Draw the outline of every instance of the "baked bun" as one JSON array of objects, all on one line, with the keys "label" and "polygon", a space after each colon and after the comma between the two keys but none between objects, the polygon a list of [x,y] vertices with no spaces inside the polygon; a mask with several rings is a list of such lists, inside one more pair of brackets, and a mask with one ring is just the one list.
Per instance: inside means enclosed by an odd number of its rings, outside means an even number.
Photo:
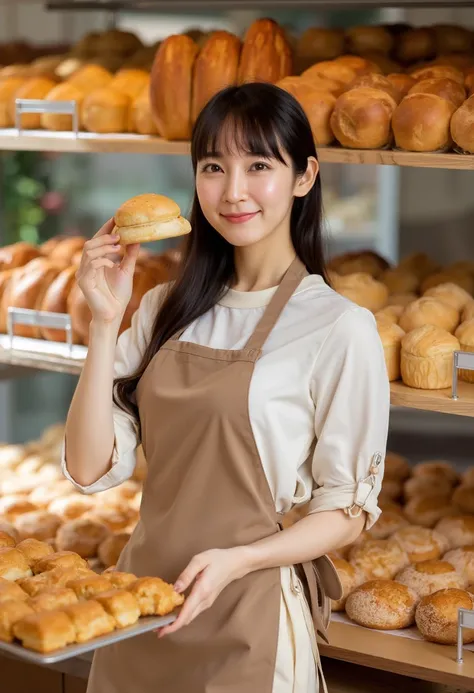
[{"label": "baked bun", "polygon": [[188,221],[180,215],[180,209],[174,201],[162,195],[150,194],[143,194],[132,198],[123,204],[114,215],[115,224],[114,233],[120,234],[120,244],[125,245],[136,243],[149,242],[184,235],[191,231],[191,227]]},{"label": "baked bun", "polygon": [[332,258],[328,265],[330,269],[335,271],[337,275],[344,275],[358,273],[362,272],[370,275],[374,278],[379,278],[382,273],[389,267],[389,263],[382,257],[373,251],[366,250],[346,253]]},{"label": "baked bun", "polygon": [[453,565],[465,582],[470,583],[474,583],[474,546],[464,546],[449,550],[443,557],[443,560],[448,562]]},{"label": "baked bun", "polygon": [[336,101],[335,96],[298,77],[287,77],[277,83],[278,86],[294,96],[303,108],[310,123],[314,139],[317,145],[328,145],[333,141],[334,137],[330,124],[330,120]]},{"label": "baked bun", "polygon": [[0,270],[3,271],[11,270],[25,265],[32,260],[37,258],[41,255],[39,248],[32,244],[22,241],[0,248]]},{"label": "baked bun", "polygon": [[397,582],[406,585],[416,592],[420,597],[424,597],[441,589],[452,588],[463,589],[465,585],[465,580],[455,569],[453,565],[445,560],[428,560],[409,566],[400,572],[396,577]]},{"label": "baked bun", "polygon": [[333,557],[332,561],[342,585],[343,595],[339,600],[331,600],[331,611],[343,611],[348,595],[359,585],[364,581],[364,575],[356,568],[347,561],[341,558]]},{"label": "baked bun", "polygon": [[88,558],[96,556],[99,545],[104,541],[109,534],[109,530],[103,524],[93,520],[84,518],[77,519],[64,523],[57,533],[56,540],[56,544],[58,551],[73,551],[83,558]]},{"label": "baked bun", "polygon": [[14,538],[8,533],[1,530],[0,531],[0,548],[11,547],[15,547],[16,542]]},{"label": "baked bun", "polygon": [[448,543],[450,548],[458,548],[458,547],[474,545],[474,517],[470,515],[458,515],[443,518],[438,522],[435,528],[437,532],[445,537]]},{"label": "baked bun", "polygon": [[274,84],[292,73],[292,51],[282,28],[272,19],[263,18],[255,20],[247,30],[242,48],[238,72],[238,84],[249,82],[269,82]]},{"label": "baked bun", "polygon": [[420,283],[417,275],[402,268],[389,268],[381,275],[380,280],[386,285],[389,290],[390,294],[400,294],[413,293],[417,291]]},{"label": "baked bun", "polygon": [[13,76],[1,79],[0,80],[0,128],[9,128],[14,126],[15,122],[14,117],[14,113],[11,106],[14,101],[17,92],[27,80],[25,77],[19,76]]},{"label": "baked bun", "polygon": [[420,252],[410,254],[402,258],[398,266],[401,269],[416,274],[421,282],[429,275],[435,272],[439,269],[439,265],[435,262],[425,253]]},{"label": "baked bun", "polygon": [[149,73],[146,70],[129,68],[120,70],[116,74],[107,86],[120,93],[124,94],[129,97],[132,101],[149,85],[150,79]]},{"label": "baked bun", "polygon": [[334,59],[343,54],[345,39],[343,30],[332,28],[311,27],[305,30],[300,36],[297,42],[296,49],[296,60],[299,73],[300,72],[318,61],[325,61]]},{"label": "baked bun", "polygon": [[443,79],[450,79],[461,85],[464,85],[464,75],[462,71],[453,66],[445,64],[442,65],[438,64],[430,64],[411,71],[411,76],[418,82],[430,79],[434,79],[438,80]]},{"label": "baked bun", "polygon": [[327,79],[334,80],[343,85],[343,89],[356,78],[357,72],[353,69],[335,60],[330,61],[325,61],[316,63],[303,72],[301,76],[305,79],[313,80],[314,79]]},{"label": "baked bun", "polygon": [[385,630],[390,630],[410,627],[414,623],[416,605],[418,601],[418,596],[410,587],[391,580],[381,579],[379,580],[372,580],[358,587],[349,595],[345,606],[347,614],[351,620],[364,627]]},{"label": "baked bun", "polygon": [[353,547],[349,553],[349,557],[350,563],[363,572],[367,579],[391,579],[403,568],[409,563],[408,555],[401,547],[399,543],[391,539],[379,540],[369,538],[360,544]]},{"label": "baked bun", "polygon": [[411,76],[404,73],[391,73],[386,76],[387,80],[395,87],[402,97],[406,96],[413,85],[415,84],[415,80]]},{"label": "baked bun", "polygon": [[401,343],[405,333],[399,325],[387,322],[381,321],[377,323],[378,332],[382,343],[387,371],[389,381],[397,381],[400,377],[400,365]]},{"label": "baked bun", "polygon": [[451,122],[451,134],[452,138],[458,147],[464,151],[470,153],[474,153],[474,129],[473,125],[474,119],[474,95],[470,95],[468,99],[463,103],[453,115]]},{"label": "baked bun", "polygon": [[104,134],[111,133],[126,133],[129,129],[131,102],[130,97],[123,93],[109,87],[102,87],[92,91],[85,96],[81,109],[81,120],[84,127],[87,131]]},{"label": "baked bun", "polygon": [[466,484],[462,484],[456,488],[453,493],[452,500],[453,504],[458,511],[459,512],[469,514],[474,514],[474,486]]},{"label": "baked bun", "polygon": [[[474,595],[461,589],[449,588],[440,590],[422,598],[417,607],[415,617],[418,628],[425,639],[436,643],[452,645],[457,642],[458,614],[460,608],[471,610],[474,608]],[[463,643],[474,643],[474,629],[462,628]]]},{"label": "baked bun", "polygon": [[416,63],[434,57],[436,50],[436,41],[434,33],[430,28],[411,28],[397,37],[395,48],[395,57],[402,63],[406,65]]},{"label": "baked bun", "polygon": [[67,587],[73,591],[79,600],[85,600],[94,598],[96,594],[100,594],[102,592],[107,591],[111,588],[111,584],[105,576],[93,574],[89,576],[76,578],[69,581],[68,580]]},{"label": "baked bun", "polygon": [[402,95],[398,88],[394,86],[392,82],[382,75],[377,73],[370,73],[357,76],[355,80],[348,85],[348,90],[367,87],[380,90],[386,92],[397,104],[402,100]]},{"label": "baked bun", "polygon": [[33,538],[26,538],[19,542],[16,547],[25,557],[29,565],[31,566],[40,559],[52,554],[54,551],[49,543]]},{"label": "baked bun", "polygon": [[452,491],[452,487],[446,483],[445,479],[426,475],[428,476],[423,476],[413,477],[407,480],[404,484],[404,496],[407,501],[416,498],[435,496],[439,497],[444,496],[446,501],[451,497]]},{"label": "baked bun", "polygon": [[104,566],[109,567],[116,564],[123,550],[130,538],[130,534],[126,532],[115,534],[108,537],[101,543],[98,549],[98,556],[101,562]]},{"label": "baked bun", "polygon": [[115,621],[115,627],[122,628],[132,625],[137,622],[140,616],[140,610],[137,601],[133,595],[125,590],[114,589],[98,594],[94,598]]},{"label": "baked bun", "polygon": [[387,306],[391,306],[393,305],[405,307],[414,301],[418,298],[417,294],[411,292],[407,293],[401,293],[393,294],[389,295],[387,302]]},{"label": "baked bun", "polygon": [[113,567],[110,567],[103,572],[103,574],[115,588],[120,589],[127,589],[138,579],[134,574],[118,571]]},{"label": "baked bun", "polygon": [[429,528],[434,527],[439,520],[444,517],[456,514],[456,509],[445,494],[436,495],[436,493],[431,495],[423,495],[415,496],[409,500],[404,509],[405,517],[413,524]]},{"label": "baked bun", "polygon": [[335,136],[342,146],[351,148],[370,149],[382,148],[389,144],[391,137],[391,122],[392,116],[397,106],[396,101],[387,93],[378,89],[367,87],[359,87],[344,93],[337,100],[331,118],[330,123]]},{"label": "baked bun", "polygon": [[396,541],[407,552],[410,563],[417,563],[422,561],[439,559],[445,552],[449,546],[448,540],[442,533],[428,528],[417,526],[409,526],[403,528],[392,535],[392,540]]},{"label": "baked bun", "polygon": [[433,287],[435,287],[441,284],[452,283],[464,289],[469,293],[472,294],[474,287],[474,281],[472,276],[469,272],[461,270],[447,270],[434,273],[428,276],[421,284],[421,293],[424,293]]},{"label": "baked bun", "polygon": [[128,591],[132,593],[137,600],[140,610],[141,615],[156,615],[163,616],[173,612],[176,608],[184,603],[184,596],[176,592],[172,585],[168,584],[159,578],[153,577],[143,577],[138,579],[128,587]]},{"label": "baked bun", "polygon": [[472,300],[467,303],[463,309],[461,316],[461,323],[466,322],[474,318],[474,300]]},{"label": "baked bun", "polygon": [[450,462],[442,460],[429,461],[421,462],[415,465],[412,473],[414,477],[434,477],[441,480],[450,486],[454,486],[459,480],[459,475]]},{"label": "baked bun", "polygon": [[445,78],[428,78],[417,81],[415,85],[410,89],[409,94],[423,93],[424,94],[433,94],[441,97],[451,102],[455,108],[459,108],[466,98],[466,93],[464,85],[453,79]]},{"label": "baked bun", "polygon": [[46,589],[34,597],[29,597],[26,602],[34,611],[38,613],[46,611],[51,611],[62,608],[62,607],[70,604],[77,603],[78,600],[73,590],[63,587],[53,587],[49,589]]},{"label": "baked bun", "polygon": [[[47,95],[47,101],[74,101],[76,104],[76,108],[79,114],[85,93],[75,85],[65,82],[54,87]],[[73,127],[73,121],[72,116],[52,113],[45,113],[40,116],[41,127],[47,130],[56,131],[71,131]]]},{"label": "baked bun", "polygon": [[28,563],[24,555],[18,550],[12,547],[0,548],[0,577],[6,580],[13,581],[31,576],[32,572]]},{"label": "baked bun", "polygon": [[54,553],[41,558],[33,566],[33,571],[35,575],[58,568],[66,569],[70,568],[76,571],[87,568],[87,562],[76,553],[71,551],[58,551]]},{"label": "baked bun", "polygon": [[383,510],[381,515],[375,524],[368,531],[369,535],[375,539],[387,539],[398,530],[407,525],[408,525],[408,521],[399,510]]},{"label": "baked bun", "polygon": [[79,643],[86,642],[96,637],[107,634],[113,631],[115,627],[115,620],[107,614],[102,605],[92,599],[63,607],[62,611],[68,616],[75,630],[75,640]]},{"label": "baked bun", "polygon": [[17,517],[14,523],[22,539],[32,538],[41,541],[46,541],[55,538],[57,532],[61,524],[61,520],[58,516],[43,510],[36,511],[25,513]]},{"label": "baked bun", "polygon": [[377,322],[386,323],[390,323],[398,326],[398,322],[404,310],[404,306],[398,305],[388,305],[382,309],[376,312],[374,316]]},{"label": "baked bun", "polygon": [[456,284],[447,282],[443,284],[439,284],[427,290],[423,295],[434,298],[450,306],[459,312],[461,312],[468,303],[472,300],[472,296],[464,289]]},{"label": "baked bun", "polygon": [[360,306],[364,307],[373,312],[380,310],[385,306],[388,296],[388,291],[384,284],[374,279],[369,275],[362,272],[339,277],[334,282],[334,289],[339,293]]},{"label": "baked bun", "polygon": [[172,140],[189,140],[191,136],[191,104],[192,78],[195,60],[199,51],[198,46],[192,39],[184,35],[174,35],[167,38],[162,42],[156,54],[151,73],[150,94],[151,107],[158,130],[165,139]]},{"label": "baked bun", "polygon": [[431,390],[448,388],[452,382],[453,353],[460,349],[459,341],[451,334],[445,330],[428,324],[417,328],[406,334],[402,340],[401,361],[401,373],[403,382],[408,386],[420,389]]},{"label": "baked bun", "polygon": [[392,126],[395,142],[398,148],[409,151],[426,152],[446,149],[451,146],[450,123],[452,115],[456,109],[451,101],[431,93],[413,93],[406,96],[397,107],[392,117]]},{"label": "baked bun", "polygon": [[62,60],[60,64],[56,68],[54,72],[55,77],[61,80],[66,81],[71,77],[81,68],[85,65],[85,60],[81,58],[74,56],[70,56]]},{"label": "baked bun", "polygon": [[54,513],[60,517],[63,521],[75,519],[80,517],[93,508],[95,504],[91,497],[82,495],[75,492],[66,496],[58,497],[51,501],[48,507],[49,512]]},{"label": "baked bun", "polygon": [[346,30],[346,44],[348,52],[357,55],[363,55],[370,52],[380,53],[386,55],[390,54],[393,48],[394,40],[392,36],[388,30],[381,26],[356,26]]},{"label": "baked bun", "polygon": [[[56,82],[45,77],[35,77],[28,80],[17,89],[10,103],[12,121],[15,122],[15,113],[16,109],[15,102],[16,99],[37,99],[42,100],[47,98],[47,96],[55,86]],[[39,129],[41,126],[41,119],[40,114],[26,113],[21,115],[21,127],[25,129]]]},{"label": "baked bun", "polygon": [[23,591],[19,585],[12,581],[5,580],[4,578],[0,578],[0,603],[13,600],[18,601],[27,601],[28,595]]},{"label": "baked bun", "polygon": [[[365,54],[364,56],[347,54],[339,56],[335,61],[340,65],[343,65],[350,68],[360,76],[374,74],[381,74],[382,71],[378,64],[370,59]],[[371,55],[376,55],[372,53]]]},{"label": "baked bun", "polygon": [[15,636],[13,629],[16,623],[29,615],[34,613],[31,607],[23,600],[16,601],[12,600],[7,602],[3,602],[1,606],[0,619],[0,641],[8,643],[13,642]]},{"label": "baked bun", "polygon": [[130,117],[130,129],[134,132],[143,135],[160,135],[154,119],[151,107],[149,92],[150,88],[148,83],[147,85],[133,102],[131,106]]},{"label": "baked bun", "polygon": [[435,37],[437,55],[457,53],[470,53],[473,46],[473,39],[472,32],[468,29],[459,25],[437,24],[432,27]]}]

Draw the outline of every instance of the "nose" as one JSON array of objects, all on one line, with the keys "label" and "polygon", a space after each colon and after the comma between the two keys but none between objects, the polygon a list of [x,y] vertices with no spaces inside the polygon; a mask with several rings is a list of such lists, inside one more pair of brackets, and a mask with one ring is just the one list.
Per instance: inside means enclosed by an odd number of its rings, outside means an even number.
[{"label": "nose", "polygon": [[228,172],[226,176],[223,198],[223,201],[234,204],[246,200],[248,196],[247,179],[244,171],[240,170],[238,167]]}]

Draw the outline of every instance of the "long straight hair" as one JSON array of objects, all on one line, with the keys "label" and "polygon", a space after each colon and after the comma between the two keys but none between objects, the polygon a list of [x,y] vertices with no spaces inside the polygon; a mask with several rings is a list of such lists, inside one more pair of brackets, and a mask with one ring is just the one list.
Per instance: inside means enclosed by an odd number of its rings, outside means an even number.
[{"label": "long straight hair", "polygon": [[[250,83],[240,86],[228,87],[217,94],[200,113],[193,130],[191,151],[194,174],[199,162],[217,150],[223,134],[226,140],[225,145],[231,151],[273,158],[283,163],[290,160],[295,176],[301,176],[307,169],[308,156],[318,158],[309,121],[296,99],[284,90],[267,83]],[[114,384],[114,400],[116,404],[139,420],[135,396],[137,384],[155,355],[166,342],[212,308],[218,301],[235,276],[234,248],[216,231],[203,214],[198,197],[195,191],[190,218],[192,232],[187,238],[182,264],[177,276],[155,318],[151,337],[139,366],[131,375],[117,379]],[[321,182],[319,174],[314,185],[305,197],[294,197],[290,223],[291,239],[297,255],[311,274],[318,274],[326,278],[322,234]]]}]

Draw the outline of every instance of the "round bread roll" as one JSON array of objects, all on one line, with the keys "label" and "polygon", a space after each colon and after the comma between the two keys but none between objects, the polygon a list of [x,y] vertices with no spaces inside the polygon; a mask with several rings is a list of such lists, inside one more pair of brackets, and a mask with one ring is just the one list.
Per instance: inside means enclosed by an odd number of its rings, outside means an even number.
[{"label": "round bread roll", "polygon": [[398,325],[398,322],[404,309],[404,306],[394,305],[387,305],[387,306],[374,314],[376,319],[376,321],[387,322]]},{"label": "round bread roll", "polygon": [[453,565],[465,582],[470,583],[474,582],[474,546],[464,546],[449,550],[443,557],[443,560],[448,562]]},{"label": "round bread roll", "polygon": [[108,70],[101,66],[96,64],[87,64],[79,69],[69,78],[68,83],[78,89],[85,94],[104,87],[111,86],[113,78],[112,73]]},{"label": "round bread roll", "polygon": [[408,525],[408,520],[402,515],[400,511],[392,510],[383,510],[381,515],[375,524],[368,531],[369,535],[375,539],[386,539],[403,527]]},{"label": "round bread roll", "polygon": [[448,388],[452,382],[453,353],[460,349],[459,340],[447,331],[432,325],[423,325],[406,334],[402,339],[401,362],[401,373],[403,382],[410,387],[427,390],[432,390]]},{"label": "round bread roll", "polygon": [[[386,260],[376,253],[372,251],[357,251],[342,254],[332,258],[329,264],[329,269],[333,270],[338,275],[347,275],[362,272],[370,275],[374,278],[378,278],[389,265]],[[334,278],[337,280],[337,276]]]},{"label": "round bread roll", "polygon": [[441,518],[456,514],[456,511],[448,497],[443,493],[437,495],[434,493],[431,495],[421,495],[412,497],[405,506],[404,511],[406,518],[413,524],[432,529]]},{"label": "round bread roll", "polygon": [[338,277],[334,282],[334,289],[339,293],[355,303],[372,311],[376,312],[385,306],[388,298],[388,291],[385,285],[372,278],[369,274],[361,272]]},{"label": "round bread roll", "polygon": [[454,505],[460,512],[468,514],[474,514],[474,486],[465,484],[462,484],[453,491],[452,501]]},{"label": "round bread roll", "polygon": [[[10,114],[12,122],[15,123],[15,112],[16,110],[15,99],[35,99],[42,100],[47,98],[47,96],[55,86],[56,82],[45,77],[35,77],[26,81],[17,89],[12,97],[10,104]],[[21,127],[25,129],[39,129],[41,126],[41,118],[39,114],[26,113],[21,115]]]},{"label": "round bread roll", "polygon": [[415,29],[411,28],[398,37],[395,47],[395,55],[398,60],[404,64],[411,64],[434,57],[436,50],[436,41],[434,33],[428,28],[419,28]]},{"label": "round bread roll", "polygon": [[57,79],[62,80],[67,80],[72,77],[75,73],[85,65],[84,59],[77,57],[73,56],[69,56],[62,60],[55,70],[54,74]]},{"label": "round bread roll", "polygon": [[461,323],[469,321],[473,319],[474,317],[474,300],[473,302],[472,300],[467,303],[463,309],[461,316]]},{"label": "round bread roll", "polygon": [[472,32],[468,29],[462,26],[445,24],[439,24],[432,27],[435,37],[437,54],[465,53],[471,53],[473,45],[473,41]]},{"label": "round bread roll", "polygon": [[149,86],[150,80],[149,74],[146,70],[128,68],[128,69],[119,70],[107,86],[112,89],[129,97],[132,101],[139,96],[143,89]]},{"label": "round bread roll", "polygon": [[410,476],[412,472],[411,466],[405,457],[396,453],[387,451],[385,459],[384,481],[391,479],[402,482]]},{"label": "round bread roll", "polygon": [[394,43],[393,37],[388,30],[381,26],[356,26],[346,30],[346,45],[349,53],[359,54],[363,55],[369,52],[374,52],[386,55],[391,53]]},{"label": "round bread roll", "polygon": [[331,602],[331,610],[335,612],[344,610],[346,601],[349,594],[364,581],[364,577],[361,572],[347,561],[341,558],[335,557],[332,560],[342,585],[343,593],[341,598],[337,601],[333,600]]},{"label": "round bread roll", "polygon": [[378,89],[366,87],[359,87],[344,93],[337,100],[331,118],[330,123],[335,136],[341,145],[349,148],[374,149],[385,147],[390,142],[391,134],[391,119],[397,105],[395,100],[387,93]]},{"label": "round bread roll", "polygon": [[169,198],[162,195],[150,194],[142,194],[127,200],[117,211],[114,216],[115,223],[114,232],[120,236],[120,244],[125,245],[153,241],[185,235],[191,231],[191,227],[188,221],[180,215],[180,210],[177,204]]},{"label": "round bread roll", "polygon": [[458,270],[451,270],[447,271],[441,271],[430,275],[424,279],[421,285],[421,293],[423,294],[430,289],[441,284],[452,283],[464,289],[469,293],[472,294],[474,287],[474,281],[472,275],[466,271]]},{"label": "round bread roll", "polygon": [[386,78],[398,91],[402,98],[407,95],[412,86],[415,84],[415,80],[411,76],[404,73],[398,73],[389,73]]},{"label": "round bread roll", "polygon": [[403,294],[416,292],[418,289],[420,284],[419,279],[415,273],[409,272],[401,268],[389,268],[382,273],[380,280],[388,287],[390,294]]},{"label": "round bread roll", "polygon": [[446,500],[451,497],[452,491],[452,486],[447,484],[445,479],[427,475],[425,476],[412,477],[405,482],[403,491],[405,499],[408,501],[415,498],[434,496],[439,497],[444,496]]},{"label": "round bread roll", "polygon": [[305,30],[298,39],[296,50],[297,60],[304,69],[319,61],[325,61],[334,59],[343,54],[345,39],[343,31],[338,29],[312,27]]},{"label": "round bread roll", "polygon": [[103,87],[92,91],[85,96],[81,109],[81,118],[83,126],[87,131],[104,134],[109,133],[126,133],[129,129],[131,102],[130,97],[109,87]]},{"label": "round bread roll", "polygon": [[464,84],[464,75],[462,71],[453,66],[447,65],[434,65],[432,64],[415,69],[410,73],[412,78],[417,82],[428,80],[436,80],[449,79],[454,81],[463,86]]},{"label": "round bread roll", "polygon": [[392,294],[388,296],[387,306],[394,306],[392,305],[398,306],[405,307],[417,299],[417,294],[413,293],[404,293],[400,294]]},{"label": "round bread roll", "polygon": [[383,539],[378,540],[369,538],[362,543],[353,547],[349,553],[349,559],[352,565],[361,570],[368,579],[391,579],[403,568],[409,563],[408,555],[398,542],[391,539]]},{"label": "round bread roll", "polygon": [[426,93],[415,93],[406,95],[393,113],[392,124],[393,132],[397,147],[404,150],[423,152],[442,150],[451,146],[450,123],[455,107],[452,102],[434,94]]},{"label": "round bread roll", "polygon": [[108,528],[112,532],[116,533],[124,530],[129,525],[130,519],[130,513],[127,507],[122,504],[123,508],[119,510],[117,507],[97,506],[83,515],[83,519],[90,519],[99,522]]},{"label": "round bread roll", "polygon": [[465,580],[455,569],[453,565],[445,560],[428,560],[407,567],[396,576],[396,581],[408,586],[420,596],[418,597],[424,597],[441,589],[452,588],[463,589],[465,585]]},{"label": "round bread roll", "polygon": [[2,517],[0,517],[0,531],[4,534],[8,534],[14,540],[15,544],[20,541],[20,537],[18,532],[15,528],[13,524]]},{"label": "round bread roll", "polygon": [[14,526],[18,531],[21,539],[33,538],[42,541],[46,541],[50,539],[54,539],[61,524],[61,519],[55,514],[42,510],[37,510],[19,515],[14,521]]},{"label": "round bread roll", "polygon": [[399,380],[400,376],[401,343],[405,333],[399,325],[392,323],[380,321],[377,325],[378,332],[382,343],[387,371],[388,378],[390,382]]},{"label": "round bread roll", "polygon": [[298,101],[302,107],[310,123],[314,139],[317,145],[328,145],[335,139],[330,124],[330,120],[336,101],[335,96],[328,92],[320,89],[309,82],[297,77],[287,77],[276,84],[281,88],[293,95]]},{"label": "round bread roll", "polygon": [[[416,624],[424,638],[429,641],[441,644],[452,645],[457,642],[458,612],[460,608],[471,610],[474,608],[474,595],[460,589],[449,588],[440,590],[422,598],[417,607],[415,616]],[[462,628],[463,643],[469,643],[474,642],[474,629]]]},{"label": "round bread roll", "polygon": [[357,76],[355,80],[348,85],[348,89],[355,89],[365,87],[381,90],[387,93],[397,104],[401,101],[402,95],[400,91],[387,78],[380,74],[374,73],[369,73]]},{"label": "round bread roll", "polygon": [[331,61],[324,61],[315,64],[303,72],[301,76],[306,79],[313,79],[317,78],[335,80],[339,83],[344,85],[345,87],[355,79],[358,73],[353,69],[335,60]]},{"label": "round bread roll", "polygon": [[0,248],[0,271],[11,270],[25,265],[32,260],[40,256],[40,251],[37,246],[22,241]]},{"label": "round bread roll", "polygon": [[391,539],[399,544],[402,549],[406,552],[410,563],[417,563],[422,561],[439,559],[446,551],[449,546],[447,539],[442,533],[428,528],[410,525],[399,530],[392,535]]},{"label": "round bread roll", "polygon": [[35,562],[53,553],[54,549],[49,543],[33,538],[27,538],[17,543],[16,548],[23,554],[27,561],[29,566],[32,567]]},{"label": "round bread roll", "polygon": [[426,296],[419,299],[411,303],[406,307],[399,320],[399,325],[406,333],[423,326],[431,325],[453,333],[459,323],[459,311],[455,308],[438,298]]},{"label": "round bread roll", "polygon": [[362,57],[358,55],[342,55],[336,59],[336,62],[340,64],[348,67],[355,71],[357,75],[381,74],[381,70],[377,63],[373,62],[366,57]]},{"label": "round bread roll", "polygon": [[73,551],[83,558],[91,558],[97,555],[99,545],[109,536],[110,532],[102,523],[89,519],[80,518],[63,523],[56,536],[56,541],[57,551]]},{"label": "round bread roll", "polygon": [[418,93],[429,94],[433,94],[441,97],[451,102],[456,109],[463,103],[466,97],[466,91],[463,85],[453,79],[445,78],[428,78],[417,81],[413,87],[408,91],[409,95]]},{"label": "round bread roll", "polygon": [[129,533],[124,532],[107,537],[99,546],[98,553],[99,559],[104,566],[109,567],[116,564],[120,556],[130,537]]},{"label": "round bread roll", "polygon": [[12,107],[12,103],[16,97],[17,91],[24,85],[27,80],[27,78],[20,76],[11,76],[11,77],[0,79],[0,128],[9,128],[15,126],[14,113]]},{"label": "round bread roll", "polygon": [[[84,92],[74,85],[65,82],[54,87],[47,95],[47,101],[74,101],[79,112],[84,98]],[[40,116],[41,126],[45,129],[53,131],[71,131],[73,126],[73,120],[71,116],[51,113],[45,113]]]},{"label": "round bread roll", "polygon": [[460,313],[468,303],[472,300],[472,296],[463,288],[453,283],[449,283],[439,284],[430,288],[424,293],[424,296],[432,297],[452,307]]},{"label": "round bread roll", "polygon": [[64,521],[76,519],[80,517],[93,508],[95,504],[93,500],[88,496],[84,496],[75,492],[66,496],[58,497],[51,502],[48,507],[49,512],[56,514]]},{"label": "round bread roll", "polygon": [[390,630],[410,627],[414,623],[416,605],[418,601],[418,596],[410,587],[391,580],[381,579],[379,580],[372,580],[358,587],[348,596],[345,607],[347,614],[351,620],[364,627],[385,630]]},{"label": "round bread roll", "polygon": [[437,532],[445,537],[449,545],[452,549],[464,546],[474,545],[474,517],[470,515],[456,515],[443,518],[438,522],[435,528]]},{"label": "round bread roll", "polygon": [[[459,339],[461,350],[467,352],[474,352],[474,319],[462,323],[457,329],[455,333],[456,338]],[[465,369],[460,369],[458,372],[459,377],[463,380],[470,383],[474,383],[474,371]]]},{"label": "round bread roll", "polygon": [[118,54],[122,56],[127,56],[131,55],[144,46],[138,37],[134,33],[113,28],[98,34],[95,40],[95,54]]},{"label": "round bread roll", "polygon": [[458,147],[464,151],[470,153],[474,153],[474,95],[471,95],[457,110],[452,116],[450,129],[452,138]]},{"label": "round bread roll", "polygon": [[191,96],[192,78],[194,65],[199,49],[197,44],[188,36],[176,35],[167,38],[162,42],[156,54],[151,73],[150,94],[151,107],[158,130],[165,139],[172,140],[189,140],[191,135]]},{"label": "round bread roll", "polygon": [[459,480],[459,475],[450,462],[442,460],[431,460],[417,463],[413,469],[413,477],[434,477],[442,481],[449,487],[454,486]]}]

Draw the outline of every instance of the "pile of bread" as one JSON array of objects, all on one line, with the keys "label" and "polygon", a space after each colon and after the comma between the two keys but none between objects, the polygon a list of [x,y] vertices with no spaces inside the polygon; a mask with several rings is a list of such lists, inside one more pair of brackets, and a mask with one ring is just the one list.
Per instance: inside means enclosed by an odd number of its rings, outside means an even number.
[{"label": "pile of bread", "polygon": [[173,612],[185,600],[171,585],[156,577],[137,577],[131,573],[109,570],[100,575],[91,570],[84,559],[72,551],[55,552],[49,544],[35,539],[26,539],[17,543],[8,533],[0,531],[0,641],[20,644],[29,649],[42,653],[49,653],[72,644],[84,643],[122,628],[135,625],[141,616],[164,616]]},{"label": "pile of bread", "polygon": [[[7,332],[8,307],[40,310],[61,313],[68,313],[71,317],[74,344],[87,344],[91,314],[83,294],[76,282],[75,276],[81,257],[86,238],[78,236],[70,237],[57,236],[38,246],[25,242],[20,242],[0,248],[0,333]],[[142,247],[137,263],[132,297],[122,321],[121,332],[130,326],[132,316],[145,293],[158,284],[169,281],[172,276],[180,255],[179,251],[171,250],[161,254],[152,254]],[[65,330],[16,325],[14,335],[32,338],[41,338],[53,341],[66,341]]]},{"label": "pile of bread", "polygon": [[[453,356],[455,351],[474,351],[474,262],[462,261],[443,267],[434,262],[423,252],[405,257],[396,267],[392,267],[382,258],[372,251],[362,251],[334,257],[329,264],[329,278],[334,289],[356,303],[372,311],[376,319],[379,333],[383,344],[388,375],[391,382],[401,378],[406,385],[415,388],[429,390],[448,388],[452,384]],[[459,371],[459,377],[466,382],[474,383],[474,372],[463,369]]]},{"label": "pile of bread", "polygon": [[[328,145],[336,141],[346,148],[376,149],[394,146],[411,151],[431,151],[450,148],[454,142],[463,151],[474,152],[474,136],[471,125],[474,102],[471,95],[474,84],[474,34],[464,27],[447,25],[417,28],[406,25],[358,26],[345,30],[311,27],[296,38],[274,21],[264,18],[251,23],[243,39],[227,31],[218,30],[206,33],[196,30],[170,36],[160,43],[145,47],[133,33],[116,30],[86,35],[67,55],[43,57],[27,65],[17,63],[0,69],[0,127],[13,127],[16,98],[26,98],[73,101],[77,104],[81,129],[97,133],[135,133],[160,136],[168,140],[187,140],[200,110],[215,93],[226,86],[253,81],[264,81],[277,84],[294,95],[305,109],[318,145]],[[71,130],[71,116],[55,114],[23,114],[22,127],[29,129]]]},{"label": "pile of bread", "polygon": [[132,478],[118,487],[94,495],[84,495],[77,491],[71,482],[64,478],[60,466],[61,451],[65,425],[60,424],[47,428],[39,440],[23,445],[0,445],[0,531],[9,533],[17,542],[32,538],[47,543],[56,550],[74,552],[90,562],[103,568],[115,565],[134,528],[138,522],[143,482],[146,475],[146,465],[141,446],[137,451],[137,464]]},{"label": "pile of bread", "polygon": [[[443,644],[456,643],[458,608],[474,609],[474,468],[469,468],[461,477],[452,465],[444,461],[423,462],[411,467],[406,459],[388,452],[380,502],[382,514],[376,524],[352,545],[338,551],[332,556],[344,588],[343,599],[333,603],[333,611],[345,611],[349,618],[365,627],[388,630],[410,627],[415,623],[423,636],[428,640]],[[474,642],[474,630],[466,629],[464,633],[464,642]]]}]

